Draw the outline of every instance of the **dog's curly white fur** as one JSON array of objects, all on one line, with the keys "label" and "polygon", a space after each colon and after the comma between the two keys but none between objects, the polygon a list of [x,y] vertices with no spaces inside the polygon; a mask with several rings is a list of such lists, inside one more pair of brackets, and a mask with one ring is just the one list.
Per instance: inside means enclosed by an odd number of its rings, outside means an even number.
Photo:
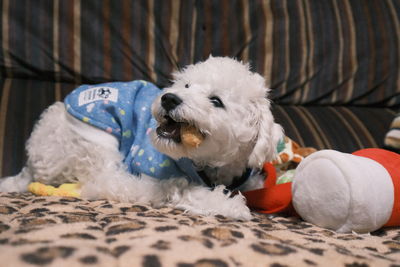
[{"label": "dog's curly white fur", "polygon": [[[177,178],[160,180],[144,175],[137,177],[127,172],[118,149],[118,140],[106,132],[81,122],[70,115],[66,110],[63,103],[58,102],[49,107],[41,116],[32,133],[26,147],[28,156],[27,163],[19,175],[0,180],[0,191],[26,191],[29,183],[33,180],[48,184],[59,184],[67,182],[78,182],[82,184],[82,197],[95,199],[102,198],[124,201],[150,203],[157,206],[170,205],[198,214],[209,215],[221,214],[228,217],[240,219],[249,219],[251,215],[241,194],[231,197],[224,193],[225,185],[231,184],[233,178],[241,175],[247,167],[260,168],[265,161],[272,160],[276,153],[276,147],[283,134],[280,126],[275,123],[270,108],[270,102],[267,97],[268,91],[261,76],[250,71],[248,66],[230,58],[210,57],[207,61],[188,66],[182,71],[174,74],[174,83],[155,100],[152,106],[152,114],[160,124],[165,123],[167,116],[175,121],[188,123],[195,126],[206,137],[198,148],[185,146],[181,143],[153,132],[152,137],[153,144],[158,150],[174,159],[185,157],[191,159],[198,168],[214,169],[208,175],[214,184],[221,184],[212,190],[204,186],[188,183],[185,178]],[[181,103],[170,109],[166,109],[162,102],[162,97],[166,94],[171,94],[179,98]],[[242,187],[253,188],[260,185],[260,178],[255,176]]]}]

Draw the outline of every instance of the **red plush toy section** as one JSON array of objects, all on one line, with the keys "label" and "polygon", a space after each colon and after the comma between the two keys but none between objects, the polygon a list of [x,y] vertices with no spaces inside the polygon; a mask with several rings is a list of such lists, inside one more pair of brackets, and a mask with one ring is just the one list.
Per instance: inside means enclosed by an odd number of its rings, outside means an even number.
[{"label": "red plush toy section", "polygon": [[286,213],[295,214],[294,208],[291,203],[292,198],[291,187],[292,183],[276,184],[277,177],[275,168],[271,163],[266,163],[263,168],[266,175],[265,183],[263,188],[261,189],[244,192],[243,193],[247,200],[247,205],[258,212],[270,214],[271,213],[285,212]]},{"label": "red plush toy section", "polygon": [[384,166],[389,173],[392,178],[392,180],[394,187],[394,204],[392,214],[389,220],[384,226],[396,226],[400,225],[400,155],[396,153],[386,150],[374,148],[365,149],[354,152],[353,155],[365,157],[374,160]]}]

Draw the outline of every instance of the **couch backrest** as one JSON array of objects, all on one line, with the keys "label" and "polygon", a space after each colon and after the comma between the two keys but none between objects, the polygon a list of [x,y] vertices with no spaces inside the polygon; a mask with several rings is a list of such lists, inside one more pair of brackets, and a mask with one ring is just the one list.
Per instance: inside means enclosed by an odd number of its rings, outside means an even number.
[{"label": "couch backrest", "polygon": [[1,0],[0,66],[2,78],[11,77],[75,83],[94,83],[112,80],[124,80],[143,79],[153,81],[161,87],[168,85],[171,72],[192,63],[206,59],[210,54],[231,56],[250,62],[253,69],[264,75],[273,90],[272,94],[275,101],[284,104],[341,104],[394,106],[400,102],[396,96],[400,90],[399,64],[400,60],[400,2],[393,0],[382,1],[340,0],[309,1],[281,0],[260,1],[230,0],[212,1],[180,0],[139,0],[135,1],[107,0],[102,1],[92,0],[45,0],[41,1],[19,0]]}]

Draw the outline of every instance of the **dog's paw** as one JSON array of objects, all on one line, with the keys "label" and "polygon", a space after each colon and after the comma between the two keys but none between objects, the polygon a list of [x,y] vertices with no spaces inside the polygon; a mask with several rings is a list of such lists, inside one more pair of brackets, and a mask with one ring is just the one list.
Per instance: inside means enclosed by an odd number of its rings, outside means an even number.
[{"label": "dog's paw", "polygon": [[9,177],[1,178],[0,181],[0,192],[24,192],[27,190],[27,186],[18,179],[20,177],[14,176],[16,177]]},{"label": "dog's paw", "polygon": [[243,220],[250,220],[252,216],[249,209],[246,205],[245,197],[239,193],[233,197],[226,193],[226,190],[224,186],[218,186],[212,190],[208,188],[200,186],[190,186],[179,194],[175,194],[175,199],[169,198],[170,202],[169,204],[176,207],[184,210],[193,214],[209,216],[221,215],[230,219]]},{"label": "dog's paw", "polygon": [[251,220],[252,216],[250,210],[246,204],[246,200],[245,200],[244,196],[239,193],[233,197],[227,199],[226,204],[225,203],[221,203],[221,205],[226,205],[221,211],[221,215],[234,219],[243,220]]},{"label": "dog's paw", "polygon": [[16,188],[13,183],[11,183],[10,177],[0,178],[0,192],[15,192],[16,190]]},{"label": "dog's paw", "polygon": [[26,192],[28,188],[28,185],[32,180],[29,169],[25,166],[21,171],[20,173],[15,176],[11,176],[2,178],[0,178],[0,192]]}]

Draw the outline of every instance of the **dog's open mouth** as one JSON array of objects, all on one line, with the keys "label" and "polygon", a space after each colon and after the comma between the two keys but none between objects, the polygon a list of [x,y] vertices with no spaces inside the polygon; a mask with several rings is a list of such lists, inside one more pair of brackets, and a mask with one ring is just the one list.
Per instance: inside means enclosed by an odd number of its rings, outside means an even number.
[{"label": "dog's open mouth", "polygon": [[165,120],[157,127],[156,131],[159,137],[165,138],[173,141],[177,143],[183,143],[184,146],[196,148],[200,146],[205,137],[205,135],[193,125],[186,122],[180,122],[176,121],[168,115],[164,117]]},{"label": "dog's open mouth", "polygon": [[164,122],[160,123],[159,127],[157,127],[156,131],[158,135],[159,136],[164,138],[171,139],[176,142],[179,143],[181,142],[181,129],[183,122],[178,122],[174,120],[170,117],[168,116],[163,117],[166,119]]}]

